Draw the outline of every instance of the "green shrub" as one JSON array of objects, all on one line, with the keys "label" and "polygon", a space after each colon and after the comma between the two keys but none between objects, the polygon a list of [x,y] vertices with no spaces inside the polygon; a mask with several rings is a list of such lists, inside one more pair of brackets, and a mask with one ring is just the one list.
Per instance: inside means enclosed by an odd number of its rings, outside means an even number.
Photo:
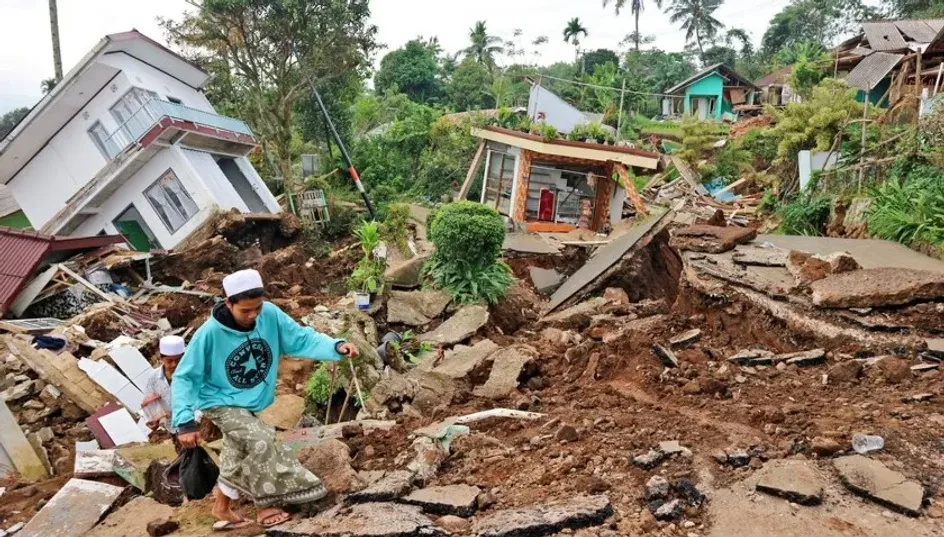
[{"label": "green shrub", "polygon": [[504,296],[512,282],[511,269],[499,259],[505,234],[505,227],[501,216],[494,209],[472,202],[460,201],[442,207],[436,213],[429,228],[429,237],[437,248],[423,269],[438,287],[448,290],[458,303],[469,303],[483,301],[495,303]]},{"label": "green shrub", "polygon": [[740,147],[751,155],[755,169],[765,169],[769,167],[777,157],[777,150],[778,140],[769,128],[759,128],[749,130],[739,142]]},{"label": "green shrub", "polygon": [[408,226],[411,215],[409,206],[402,204],[391,204],[388,208],[386,217],[381,225],[379,229],[381,238],[385,241],[397,247],[404,256],[412,257],[408,242],[409,233]]},{"label": "green shrub", "polygon": [[783,219],[778,231],[783,234],[795,235],[819,236],[823,234],[830,216],[832,198],[808,190],[782,206],[776,213]]},{"label": "green shrub", "polygon": [[870,190],[872,202],[866,216],[869,233],[874,236],[907,244],[918,242],[939,246],[944,244],[944,170],[932,165],[905,160],[898,162],[891,171],[891,178]]},{"label": "green shrub", "polygon": [[332,243],[350,237],[356,224],[360,218],[354,209],[344,205],[329,203],[329,220],[321,229],[321,234],[324,240]]},{"label": "green shrub", "polygon": [[351,290],[373,293],[382,293],[384,288],[384,274],[386,267],[385,260],[376,257],[374,253],[380,241],[379,224],[372,221],[362,223],[355,231],[355,235],[360,242],[363,257],[357,264],[348,280],[348,285]]},{"label": "green shrub", "polygon": [[332,395],[331,390],[331,383],[330,374],[326,363],[322,362],[307,381],[305,387],[305,392],[306,396],[309,401],[319,405],[326,405]]}]

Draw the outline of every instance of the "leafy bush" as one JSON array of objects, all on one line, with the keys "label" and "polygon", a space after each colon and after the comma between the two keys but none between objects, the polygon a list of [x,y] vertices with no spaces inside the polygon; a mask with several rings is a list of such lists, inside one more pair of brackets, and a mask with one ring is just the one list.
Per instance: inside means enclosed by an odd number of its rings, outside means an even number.
[{"label": "leafy bush", "polygon": [[505,228],[501,216],[493,209],[474,202],[461,201],[444,206],[436,212],[429,228],[429,237],[437,248],[423,269],[438,286],[449,291],[458,303],[470,303],[484,300],[493,304],[503,297],[512,282],[511,269],[500,260],[501,250],[505,235]]},{"label": "leafy bush", "polygon": [[693,167],[698,168],[701,162],[709,157],[714,143],[716,142],[715,129],[709,122],[692,119],[687,119],[681,124],[680,134],[682,147],[679,151],[679,156]]},{"label": "leafy bush", "polygon": [[701,171],[703,180],[711,180],[720,177],[724,179],[725,183],[730,183],[740,178],[742,173],[752,171],[752,162],[751,154],[734,143],[729,143],[722,147]]},{"label": "leafy bush", "polygon": [[768,112],[776,118],[776,123],[770,133],[778,139],[777,161],[795,161],[798,151],[805,149],[823,151],[831,148],[838,133],[849,121],[862,116],[862,105],[855,101],[856,91],[848,86],[845,81],[830,78],[824,80],[812,90],[811,98],[801,103],[791,103],[781,110],[768,106]]},{"label": "leafy bush", "polygon": [[832,200],[830,197],[815,193],[808,189],[789,202],[781,206],[777,213],[783,220],[777,232],[789,235],[797,235],[818,236],[822,235],[829,220]]},{"label": "leafy bush", "polygon": [[401,357],[404,361],[415,364],[418,363],[423,354],[431,352],[435,347],[431,342],[419,340],[413,331],[407,331],[401,335],[399,340],[390,343],[393,352]]},{"label": "leafy bush", "polygon": [[408,227],[409,221],[411,216],[409,206],[402,204],[393,204],[388,207],[386,217],[380,227],[380,235],[383,240],[396,246],[404,256],[413,257],[408,245],[409,232]]},{"label": "leafy bush", "polygon": [[753,160],[753,164],[756,169],[765,169],[769,167],[777,157],[777,152],[778,140],[770,128],[757,128],[748,131],[739,142],[741,148],[749,153]]},{"label": "leafy bush", "polygon": [[944,242],[944,169],[924,163],[905,160],[896,163],[891,172],[891,178],[871,189],[872,203],[866,215],[866,220],[870,234],[884,239],[897,241],[906,244],[917,242],[941,246]]},{"label": "leafy bush", "polygon": [[308,400],[316,404],[325,405],[333,394],[331,392],[331,385],[330,374],[326,363],[322,362],[309,378],[305,386],[305,393]]},{"label": "leafy bush", "polygon": [[559,133],[556,127],[542,122],[531,126],[531,132],[540,136],[546,141],[553,141],[559,139]]},{"label": "leafy bush", "polygon": [[384,288],[384,274],[386,267],[385,260],[377,257],[374,253],[380,241],[379,224],[372,221],[362,223],[355,231],[355,235],[359,240],[363,256],[354,269],[348,281],[349,288],[353,290],[374,293],[382,293]]}]

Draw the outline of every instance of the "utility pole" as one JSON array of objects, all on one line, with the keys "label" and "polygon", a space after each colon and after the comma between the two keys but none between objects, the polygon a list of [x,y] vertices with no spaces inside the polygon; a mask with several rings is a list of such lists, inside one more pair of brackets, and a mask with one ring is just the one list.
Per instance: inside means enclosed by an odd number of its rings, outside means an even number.
[{"label": "utility pole", "polygon": [[58,17],[57,0],[49,0],[49,6],[51,33],[54,65],[55,79],[57,83],[63,79],[63,72],[60,48],[60,40],[58,24]]}]

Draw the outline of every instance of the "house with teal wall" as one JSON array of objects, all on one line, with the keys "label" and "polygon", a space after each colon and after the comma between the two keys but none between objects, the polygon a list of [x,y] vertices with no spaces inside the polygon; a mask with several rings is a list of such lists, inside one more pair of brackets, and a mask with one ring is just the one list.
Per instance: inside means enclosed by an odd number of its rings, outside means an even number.
[{"label": "house with teal wall", "polygon": [[735,107],[739,105],[751,105],[755,103],[755,93],[759,90],[755,85],[732,69],[724,64],[716,64],[703,70],[666,91],[663,110],[666,115],[677,115],[694,116],[700,119],[715,120],[722,120],[726,114],[735,115]]}]

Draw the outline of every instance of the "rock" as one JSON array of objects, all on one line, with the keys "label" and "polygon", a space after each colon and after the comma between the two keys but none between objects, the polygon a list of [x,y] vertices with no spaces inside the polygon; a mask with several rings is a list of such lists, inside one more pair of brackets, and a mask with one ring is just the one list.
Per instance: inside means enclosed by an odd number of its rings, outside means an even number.
[{"label": "rock", "polygon": [[877,361],[870,372],[870,374],[874,374],[883,379],[885,383],[892,385],[899,384],[912,377],[912,373],[910,365],[907,361],[891,356],[887,356]]},{"label": "rock", "polygon": [[514,346],[499,350],[492,355],[493,366],[486,382],[473,391],[475,396],[492,399],[501,399],[507,397],[518,388],[520,377],[526,365],[532,362],[532,356],[537,354],[535,350],[526,346]]},{"label": "rock", "polygon": [[824,457],[830,457],[844,450],[842,445],[838,442],[830,438],[819,436],[821,437],[814,437],[811,442],[810,449],[814,454]]},{"label": "rock", "polygon": [[914,403],[928,401],[934,398],[934,393],[921,393],[908,396],[902,397],[902,402],[909,403]]},{"label": "rock", "polygon": [[858,455],[838,458],[834,460],[834,465],[839,474],[843,484],[853,492],[879,504],[885,507],[910,516],[919,516],[924,492],[920,482],[908,479],[900,473],[889,469],[881,462]]},{"label": "rock", "polygon": [[852,443],[853,450],[860,455],[864,455],[882,450],[885,444],[884,438],[880,436],[857,433],[853,436]]},{"label": "rock", "polygon": [[650,478],[645,485],[645,499],[648,501],[655,499],[662,499],[668,496],[670,488],[670,484],[664,477],[656,475]]},{"label": "rock", "polygon": [[579,436],[576,429],[569,425],[564,425],[560,427],[555,435],[555,439],[559,442],[570,443],[579,440]]},{"label": "rock", "polygon": [[171,519],[156,519],[158,520],[153,520],[147,524],[147,533],[152,537],[161,537],[175,532],[180,526],[179,522]]},{"label": "rock", "polygon": [[758,349],[745,349],[728,358],[727,361],[742,365],[752,364],[756,362],[771,359],[771,364],[774,353],[766,350]]},{"label": "rock", "polygon": [[716,460],[720,464],[727,464],[728,460],[728,454],[723,451],[718,450],[712,454],[712,458]]},{"label": "rock", "polygon": [[423,265],[428,258],[428,254],[424,256],[416,256],[400,266],[392,267],[388,268],[385,274],[386,279],[390,280],[392,286],[396,288],[401,288],[410,289],[418,287],[421,283],[421,277]]},{"label": "rock", "polygon": [[846,360],[833,366],[827,371],[828,380],[843,383],[855,382],[862,374],[863,370],[863,366],[861,362],[857,360]]},{"label": "rock", "polygon": [[405,495],[411,490],[414,479],[414,473],[406,470],[397,470],[389,473],[379,480],[362,490],[349,495],[347,500],[351,503],[382,502],[392,501]]},{"label": "rock", "polygon": [[683,386],[682,391],[686,394],[692,395],[701,393],[702,389],[700,384],[698,380],[691,380]]},{"label": "rock", "polygon": [[486,361],[499,347],[491,340],[485,339],[472,346],[457,345],[454,349],[445,353],[442,361],[432,371],[442,374],[458,380],[466,377]]},{"label": "rock", "polygon": [[853,271],[861,268],[858,263],[848,252],[837,252],[827,255],[815,255],[798,251],[791,251],[788,256],[786,266],[788,270],[800,284],[808,284],[822,279],[830,275]]},{"label": "rock", "polygon": [[44,427],[39,429],[36,434],[39,441],[44,444],[51,441],[55,436],[51,428],[49,427]]},{"label": "rock", "polygon": [[611,287],[604,291],[603,297],[609,304],[628,305],[630,301],[628,294],[623,288]]},{"label": "rock", "polygon": [[650,470],[660,464],[664,460],[665,456],[661,451],[655,450],[651,450],[645,454],[634,457],[632,461],[634,464],[646,470]]},{"label": "rock", "polygon": [[477,305],[462,307],[451,317],[434,330],[416,337],[421,341],[428,341],[436,344],[453,345],[469,338],[488,322],[489,314],[485,307]]},{"label": "rock", "polygon": [[475,520],[472,531],[478,537],[520,537],[528,536],[539,537],[554,534],[567,529],[572,530],[599,525],[614,513],[608,497],[602,495],[597,496],[584,496],[527,507],[506,510]]},{"label": "rock", "polygon": [[305,406],[305,401],[302,397],[292,394],[276,395],[274,402],[258,415],[259,419],[268,424],[280,430],[292,430],[297,426],[304,412]]},{"label": "rock", "polygon": [[824,485],[821,479],[808,461],[792,460],[771,460],[764,466],[761,477],[756,486],[757,490],[780,497],[800,505],[818,505],[822,501]]},{"label": "rock", "polygon": [[702,333],[700,329],[693,329],[682,333],[670,339],[669,343],[672,348],[681,348],[686,347],[700,339]]},{"label": "rock", "polygon": [[548,296],[552,295],[561,285],[564,280],[564,276],[557,271],[552,269],[548,269],[532,266],[529,270],[531,280],[533,285],[538,293]]},{"label": "rock", "polygon": [[480,493],[477,499],[478,510],[483,510],[496,504],[497,503],[497,499],[494,493],[491,490]]},{"label": "rock", "polygon": [[657,520],[672,520],[681,517],[684,511],[684,508],[681,501],[676,499],[662,505],[655,510],[653,514]]},{"label": "rock", "polygon": [[693,483],[686,479],[680,479],[672,484],[672,489],[690,506],[696,507],[702,505],[706,500],[705,495],[701,493]]},{"label": "rock", "polygon": [[663,441],[658,443],[657,449],[666,455],[670,456],[683,453],[687,449],[677,441]]},{"label": "rock", "polygon": [[747,451],[742,449],[727,450],[727,463],[734,467],[740,467],[747,466],[750,462],[751,458]]},{"label": "rock", "polygon": [[[161,521],[167,521],[175,514],[172,507],[163,505],[148,497],[139,496],[132,499],[126,504],[117,509],[101,521],[90,531],[84,534],[83,537],[136,537],[148,535],[167,535],[177,530],[177,526],[162,533],[152,533],[150,529],[152,524]],[[52,533],[56,536],[64,534]]]},{"label": "rock", "polygon": [[446,515],[436,520],[437,526],[451,533],[455,533],[462,534],[468,532],[472,524],[466,519],[451,515]]},{"label": "rock", "polygon": [[429,289],[418,291],[391,291],[387,306],[387,322],[395,324],[406,324],[412,326],[424,326],[441,315],[452,300],[451,296],[447,291]]},{"label": "rock", "polygon": [[40,400],[48,407],[57,407],[62,393],[58,388],[51,384],[47,384],[40,393],[39,396]]},{"label": "rock", "polygon": [[335,439],[330,439],[321,443],[301,449],[297,454],[299,462],[307,469],[320,478],[327,489],[331,492],[337,494],[345,494],[364,486],[357,473],[352,467],[349,447],[342,441]]},{"label": "rock", "polygon": [[424,512],[441,515],[453,515],[463,517],[468,517],[473,515],[477,507],[477,498],[482,491],[478,487],[460,484],[443,486],[429,487],[412,492],[401,500],[404,503],[420,506]]},{"label": "rock", "polygon": [[346,509],[332,509],[313,518],[303,519],[295,523],[287,523],[268,530],[265,534],[270,537],[306,537],[316,535],[320,537],[396,537],[421,536],[436,537],[447,535],[420,511],[420,507],[393,503],[366,503],[353,505]]},{"label": "rock", "polygon": [[670,240],[670,246],[676,249],[715,254],[730,251],[740,244],[745,244],[756,238],[756,230],[738,227],[724,227],[704,225],[696,225],[675,229]]},{"label": "rock", "polygon": [[657,344],[652,346],[652,349],[657,358],[661,361],[664,366],[670,368],[677,368],[679,364],[678,359],[672,351],[660,345]]},{"label": "rock", "polygon": [[35,393],[35,386],[33,381],[26,381],[0,392],[0,400],[4,401],[8,403],[13,403],[31,396]]},{"label": "rock", "polygon": [[804,367],[816,365],[823,363],[826,359],[826,353],[824,349],[813,349],[813,350],[777,355],[775,359],[788,365],[796,365],[800,367]]},{"label": "rock", "polygon": [[874,268],[829,276],[812,284],[813,300],[815,305],[828,308],[853,308],[899,306],[918,301],[933,300],[944,297],[944,272],[896,268]]}]

